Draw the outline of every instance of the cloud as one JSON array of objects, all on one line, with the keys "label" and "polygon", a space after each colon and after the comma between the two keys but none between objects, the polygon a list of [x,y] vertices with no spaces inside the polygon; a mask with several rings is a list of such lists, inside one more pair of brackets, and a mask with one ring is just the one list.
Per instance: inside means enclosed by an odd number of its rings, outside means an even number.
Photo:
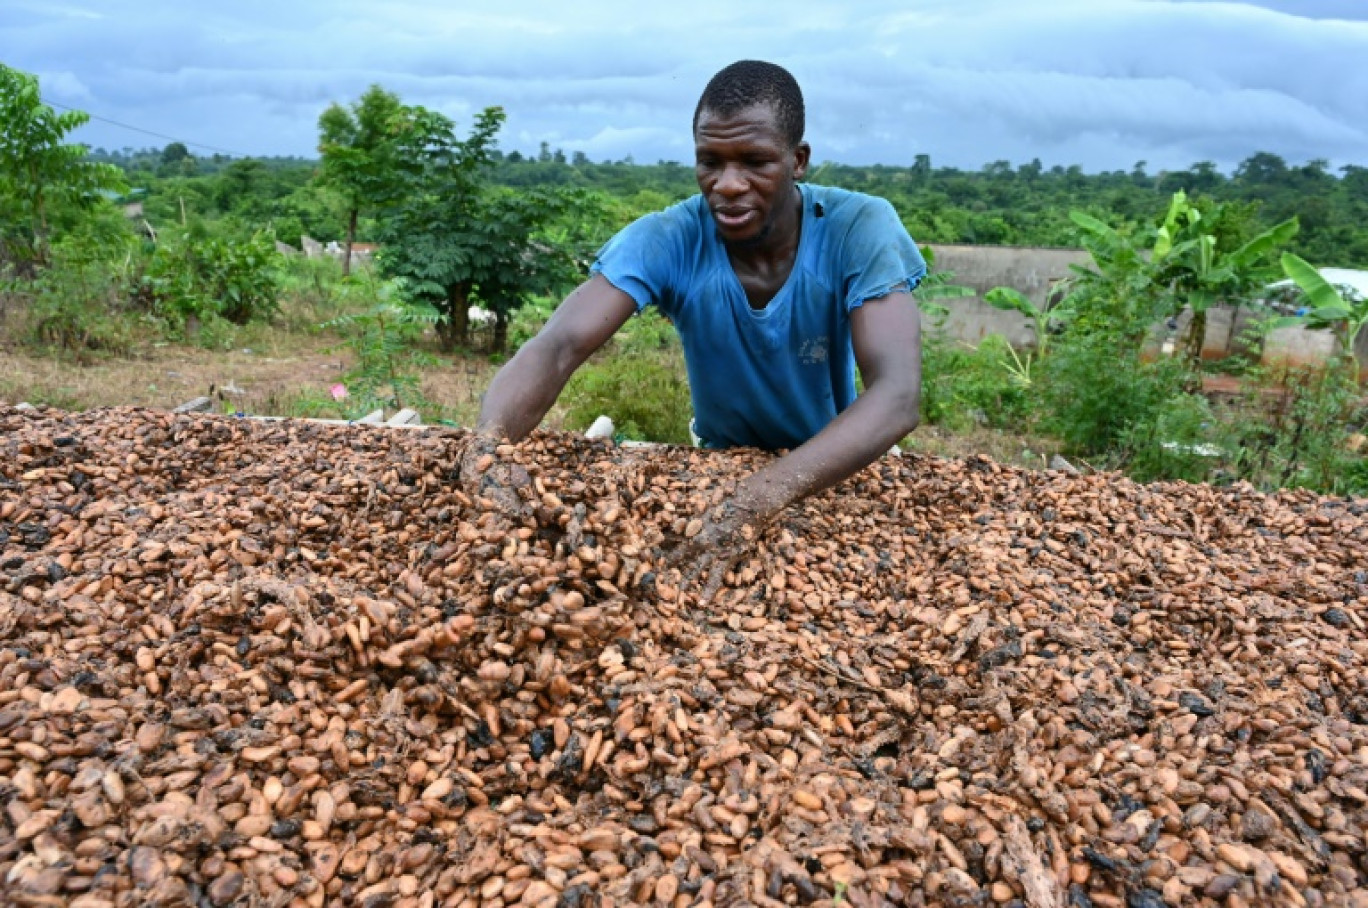
[{"label": "cloud", "polygon": [[[790,67],[804,87],[809,109],[809,136],[818,159],[904,165],[923,152],[939,163],[974,168],[998,158],[1116,170],[1144,158],[1153,167],[1175,167],[1206,159],[1228,169],[1258,150],[1298,160],[1321,156],[1337,163],[1368,163],[1368,7],[1357,0],[1264,0],[1250,4],[1201,0],[1046,0],[1029,6],[998,0],[858,0],[840,5],[792,0],[779,15],[760,16],[734,0],[695,0],[684,18],[676,8],[623,0],[588,0],[572,8],[545,0],[471,8],[354,0],[192,7],[164,0],[126,0],[112,5],[50,7],[19,0],[0,30],[11,64],[38,73],[50,99],[154,131],[244,152],[314,154],[318,114],[332,101],[351,102],[373,82],[466,123],[485,105],[501,104],[510,115],[501,144],[534,153],[542,141],[593,157],[689,160],[688,124],[698,93],[714,70],[742,56],[771,59]],[[145,145],[144,138],[95,121],[81,136],[94,145]]]}]

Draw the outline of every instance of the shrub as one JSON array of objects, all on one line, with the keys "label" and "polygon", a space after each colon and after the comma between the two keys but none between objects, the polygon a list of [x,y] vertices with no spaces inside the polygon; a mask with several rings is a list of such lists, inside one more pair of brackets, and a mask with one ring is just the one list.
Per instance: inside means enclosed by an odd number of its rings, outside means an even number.
[{"label": "shrub", "polygon": [[689,444],[689,422],[692,410],[682,349],[671,325],[653,310],[648,310],[625,325],[607,350],[580,370],[570,382],[563,397],[568,409],[565,420],[566,429],[583,431],[600,415],[605,414],[612,418],[620,436],[633,439],[682,444]]},{"label": "shrub", "polygon": [[74,354],[81,358],[89,351],[125,355],[132,351],[138,334],[136,319],[129,311],[121,293],[120,262],[131,248],[132,238],[120,215],[106,216],[109,212],[97,212],[54,246],[50,266],[37,272],[33,279],[12,281],[8,295],[26,303],[26,331],[28,342]]},{"label": "shrub", "polygon": [[86,353],[97,352],[126,355],[132,351],[137,335],[136,326],[128,313],[121,311],[118,281],[103,264],[85,263],[60,266],[47,270],[28,285],[29,305],[27,316],[27,332],[30,342],[45,347],[54,347],[83,359]]},{"label": "shrub", "polygon": [[279,256],[269,238],[260,233],[245,241],[229,241],[192,228],[180,236],[158,244],[144,262],[142,271],[132,279],[131,293],[136,302],[158,317],[171,335],[193,334],[197,324],[219,317],[238,326],[253,320],[265,320],[278,314],[278,276],[275,269]]},{"label": "shrub", "polygon": [[927,334],[923,344],[922,389],[922,420],[929,425],[942,425],[955,431],[977,424],[1006,429],[1021,429],[1030,418],[1030,373],[1021,372],[1021,362],[1005,339],[999,335],[989,335],[975,348],[952,343],[939,336]]},{"label": "shrub", "polygon": [[1223,442],[1229,453],[1228,476],[1267,489],[1297,485],[1332,494],[1363,494],[1368,488],[1364,481],[1367,473],[1362,456],[1350,450],[1350,435],[1363,431],[1368,415],[1349,362],[1336,360],[1321,368],[1295,368],[1284,366],[1254,370],[1249,392],[1231,412],[1223,427]]}]

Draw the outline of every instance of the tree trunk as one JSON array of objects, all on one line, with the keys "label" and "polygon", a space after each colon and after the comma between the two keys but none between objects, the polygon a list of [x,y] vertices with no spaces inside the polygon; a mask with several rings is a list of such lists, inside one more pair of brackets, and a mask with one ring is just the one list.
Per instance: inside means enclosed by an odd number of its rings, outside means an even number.
[{"label": "tree trunk", "polygon": [[495,314],[495,322],[492,346],[492,353],[503,353],[507,346],[508,332],[510,320],[510,314],[499,309]]},{"label": "tree trunk", "polygon": [[35,262],[39,266],[46,266],[48,262],[47,251],[48,226],[46,214],[45,198],[40,186],[35,194],[35,205],[38,221],[35,234],[34,253]]},{"label": "tree trunk", "polygon": [[443,352],[452,352],[459,347],[466,346],[469,340],[469,286],[463,284],[451,289],[447,298],[445,317],[437,323],[438,334]]},{"label": "tree trunk", "polygon": [[349,276],[352,257],[352,253],[358,220],[358,208],[352,208],[350,212],[347,237],[344,253],[343,272],[344,277]]},{"label": "tree trunk", "polygon": [[1188,334],[1186,342],[1186,351],[1190,364],[1195,367],[1200,365],[1204,346],[1207,322],[1207,311],[1204,309],[1199,311],[1195,310],[1188,328]]}]

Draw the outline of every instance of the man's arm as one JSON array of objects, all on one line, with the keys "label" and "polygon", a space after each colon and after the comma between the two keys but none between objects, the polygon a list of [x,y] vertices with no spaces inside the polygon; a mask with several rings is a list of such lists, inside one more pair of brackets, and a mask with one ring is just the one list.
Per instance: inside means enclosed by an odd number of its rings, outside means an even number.
[{"label": "man's arm", "polygon": [[908,292],[897,292],[866,302],[851,313],[852,342],[866,389],[855,402],[808,442],[741,481],[734,495],[711,516],[703,530],[678,551],[672,560],[690,578],[705,577],[701,600],[707,603],[719,589],[725,573],[786,506],[843,481],[888,452],[891,446],[916,427],[919,420],[921,367],[920,318],[916,302]]},{"label": "man's arm", "polygon": [[636,305],[630,296],[613,286],[601,275],[594,275],[566,298],[538,334],[520,348],[516,355],[497,373],[486,392],[476,430],[480,435],[519,440],[536,427],[554,404],[575,370],[610,338],[636,310]]},{"label": "man's arm", "polygon": [[766,521],[790,504],[837,484],[876,460],[918,425],[921,387],[921,346],[919,309],[908,292],[897,292],[868,301],[851,312],[852,342],[865,389],[855,402],[808,442],[744,480],[737,492],[738,503]]}]

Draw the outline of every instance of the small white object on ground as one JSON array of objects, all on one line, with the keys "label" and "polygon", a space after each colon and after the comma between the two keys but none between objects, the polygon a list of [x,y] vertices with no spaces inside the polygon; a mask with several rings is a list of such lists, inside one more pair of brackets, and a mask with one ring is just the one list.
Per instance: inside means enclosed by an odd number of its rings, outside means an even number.
[{"label": "small white object on ground", "polygon": [[1059,470],[1069,474],[1077,475],[1081,472],[1072,464],[1060,455],[1056,454],[1050,459],[1049,468],[1052,470]]},{"label": "small white object on ground", "polygon": [[610,439],[614,436],[615,428],[613,421],[607,415],[599,415],[584,434],[588,438],[605,438]]}]

